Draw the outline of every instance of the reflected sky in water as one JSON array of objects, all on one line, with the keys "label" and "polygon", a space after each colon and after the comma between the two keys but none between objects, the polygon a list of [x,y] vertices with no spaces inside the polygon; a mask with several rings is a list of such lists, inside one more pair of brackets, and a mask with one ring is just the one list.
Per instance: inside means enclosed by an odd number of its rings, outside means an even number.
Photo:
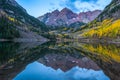
[{"label": "reflected sky in water", "polygon": [[[0,80],[120,80],[120,55],[120,45],[108,44],[88,44],[76,42],[72,43],[70,42],[60,43],[50,42],[42,44],[40,43],[16,43],[7,42],[3,43],[0,43]],[[38,61],[39,62],[34,62],[34,61]]]},{"label": "reflected sky in water", "polygon": [[50,67],[44,65],[36,61],[37,62],[34,62],[30,64],[28,64],[26,68],[24,69],[26,70],[24,70],[16,76],[13,80],[110,80],[104,73],[102,70],[94,71],[96,70],[82,68],[78,67],[79,66],[74,67],[68,71],[65,72],[60,69],[58,69],[56,70]]}]

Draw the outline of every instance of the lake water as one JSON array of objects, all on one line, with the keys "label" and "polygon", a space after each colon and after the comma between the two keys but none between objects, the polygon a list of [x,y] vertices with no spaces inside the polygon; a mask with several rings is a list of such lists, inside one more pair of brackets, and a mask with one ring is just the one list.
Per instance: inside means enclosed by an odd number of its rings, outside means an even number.
[{"label": "lake water", "polygon": [[34,43],[17,43],[7,42],[3,42],[1,43],[0,44],[0,80],[120,80],[120,45],[110,44],[99,44],[93,43],[95,44],[88,44],[76,42],[65,42],[61,43],[53,42],[42,43],[38,42]]}]

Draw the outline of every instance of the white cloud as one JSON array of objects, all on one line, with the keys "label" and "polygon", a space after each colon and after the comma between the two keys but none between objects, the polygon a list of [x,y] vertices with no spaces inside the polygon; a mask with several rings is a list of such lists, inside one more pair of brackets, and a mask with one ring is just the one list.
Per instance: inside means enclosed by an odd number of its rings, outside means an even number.
[{"label": "white cloud", "polygon": [[[78,13],[79,12],[88,11],[92,11],[98,9],[99,10],[103,10],[105,7],[106,6],[112,1],[110,0],[95,0],[97,1],[93,0],[88,0],[90,1],[84,0],[74,0],[74,2],[70,2],[73,0],[62,0],[64,5],[73,10],[73,11]],[[69,4],[70,4],[70,5],[69,6]]]}]

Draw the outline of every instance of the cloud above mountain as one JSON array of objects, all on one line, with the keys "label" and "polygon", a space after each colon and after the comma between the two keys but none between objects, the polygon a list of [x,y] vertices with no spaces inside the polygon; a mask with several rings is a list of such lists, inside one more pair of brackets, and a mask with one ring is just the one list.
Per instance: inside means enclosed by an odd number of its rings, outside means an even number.
[{"label": "cloud above mountain", "polygon": [[75,12],[80,12],[87,11],[91,10],[92,11],[97,9],[102,10],[104,9],[106,5],[107,5],[112,1],[110,0],[61,0],[60,4],[58,4],[62,7],[67,7]]},{"label": "cloud above mountain", "polygon": [[37,17],[44,14],[48,12],[54,11],[56,9],[61,10],[66,7],[70,9],[75,12],[79,13],[80,12],[87,11],[91,10],[89,11],[97,10],[95,9],[103,10],[105,6],[109,4],[111,1],[112,0],[16,0],[20,5],[26,9],[28,13],[36,17]]}]

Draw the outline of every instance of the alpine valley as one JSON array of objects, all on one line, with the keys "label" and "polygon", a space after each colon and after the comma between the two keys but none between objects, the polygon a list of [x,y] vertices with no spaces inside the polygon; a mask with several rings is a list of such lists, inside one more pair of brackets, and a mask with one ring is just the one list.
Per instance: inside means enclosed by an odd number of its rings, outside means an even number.
[{"label": "alpine valley", "polygon": [[29,15],[24,8],[19,5],[15,0],[1,0],[0,3],[0,40],[6,40],[6,39],[18,41],[45,41],[49,39],[54,40],[63,38],[76,39],[86,38],[88,39],[92,38],[93,39],[117,39],[117,41],[119,41],[120,33],[120,25],[119,27],[120,22],[119,18],[120,18],[119,14],[120,12],[120,2],[119,0],[115,0],[110,3],[103,11],[99,10],[84,12],[78,13],[80,14],[75,13],[69,9],[67,8],[62,9],[61,11],[57,10],[54,11],[50,13],[46,13],[45,15],[38,17],[38,19],[35,18]]},{"label": "alpine valley", "polygon": [[[120,80],[120,0],[111,0],[105,8],[103,6],[108,0],[4,0],[0,0],[0,80]],[[88,7],[85,5],[83,6],[81,1],[85,4],[91,5],[94,10],[90,9],[91,11],[82,12],[76,13],[67,7],[62,7],[62,9],[58,10],[54,10],[48,13],[45,13],[49,10],[48,6],[52,10],[53,4],[49,2],[53,2],[56,1],[70,1],[70,3],[67,2],[67,4],[72,6],[76,1],[79,8],[79,6]],[[26,5],[30,7],[31,11],[34,6],[36,10],[35,12],[40,11],[39,16],[42,12],[43,14],[42,9],[47,8],[44,14],[36,18],[28,14],[27,10]],[[101,3],[104,9],[97,8],[90,4],[94,2],[96,6],[100,7]],[[42,4],[37,8],[35,4]],[[100,1],[99,5],[94,1]],[[26,9],[26,10],[22,7],[23,5]],[[39,1],[44,3],[38,3]],[[47,3],[48,5],[43,5]],[[46,3],[43,2],[46,1]],[[81,11],[83,10],[78,10]],[[56,8],[57,9],[57,5]]]}]

